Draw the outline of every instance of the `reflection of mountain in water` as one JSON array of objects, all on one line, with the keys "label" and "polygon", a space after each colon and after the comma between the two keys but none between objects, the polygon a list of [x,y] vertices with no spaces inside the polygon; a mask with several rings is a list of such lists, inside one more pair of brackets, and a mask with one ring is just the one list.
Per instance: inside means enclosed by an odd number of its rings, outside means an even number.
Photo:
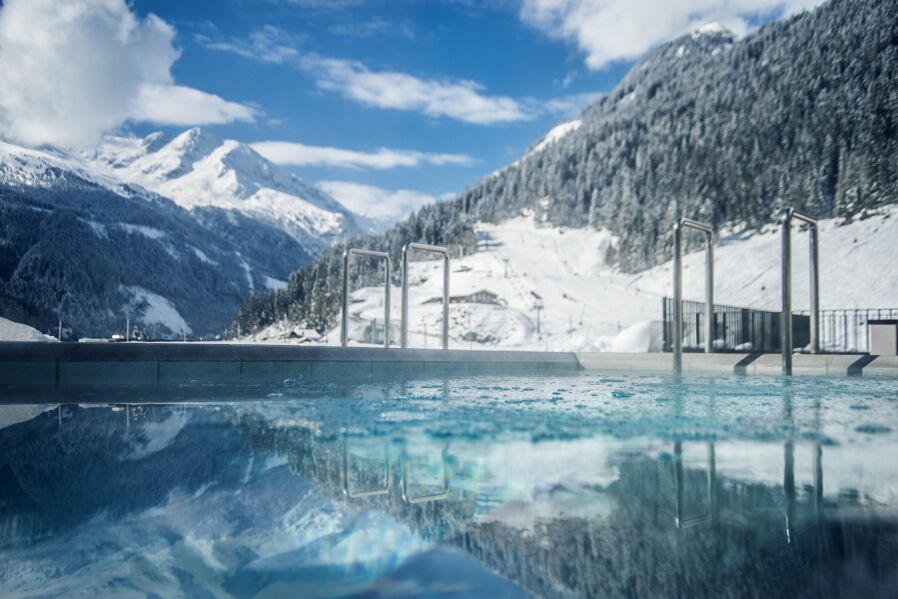
[{"label": "reflection of mountain in water", "polygon": [[[455,546],[536,595],[612,597],[660,596],[671,597],[781,596],[800,597],[839,596],[862,581],[873,591],[895,590],[898,571],[888,557],[898,556],[898,524],[863,515],[860,495],[841,497],[838,505],[824,505],[815,488],[795,489],[794,444],[785,442],[783,487],[721,479],[714,473],[714,443],[710,443],[708,468],[685,468],[682,463],[682,443],[677,442],[658,458],[641,455],[624,456],[618,465],[619,479],[605,487],[555,488],[549,492],[559,502],[574,493],[578,503],[612,507],[609,513],[588,516],[559,514],[521,527],[515,526],[515,519],[477,514],[478,498],[470,490],[453,488],[447,500],[410,506],[401,496],[402,464],[394,464],[389,494],[356,500],[359,506],[389,513],[424,537]],[[338,498],[343,490],[341,452],[344,443],[338,439],[321,439],[306,429],[269,429],[260,421],[243,421],[244,434],[253,447],[277,447],[287,455],[292,470],[315,481],[330,495]],[[356,477],[358,489],[383,487],[383,457],[375,450]]]},{"label": "reflection of mountain in water", "polygon": [[[864,587],[874,596],[895,591],[898,526],[875,515],[863,490],[825,498],[826,452],[814,445],[814,476],[810,485],[796,479],[795,441],[782,440],[782,484],[719,475],[714,453],[725,441],[652,441],[604,452],[611,441],[603,437],[558,440],[556,445],[530,444],[522,450],[535,458],[542,451],[576,444],[595,455],[595,477],[568,478],[545,487],[531,482],[512,496],[510,473],[485,468],[470,456],[486,455],[501,441],[491,437],[452,441],[421,434],[420,426],[383,428],[358,422],[349,436],[301,419],[283,418],[291,409],[248,405],[194,408],[151,406],[119,409],[63,407],[0,431],[0,557],[7,566],[0,571],[0,591],[47,594],[86,589],[103,594],[122,592],[198,594],[202,589],[243,596],[263,592],[310,596],[326,593],[351,594],[375,588],[389,594],[403,588],[432,593],[450,582],[481,594],[512,595],[520,592],[484,567],[539,596],[759,596],[837,596]],[[683,454],[698,449],[702,460],[686,460]]]}]

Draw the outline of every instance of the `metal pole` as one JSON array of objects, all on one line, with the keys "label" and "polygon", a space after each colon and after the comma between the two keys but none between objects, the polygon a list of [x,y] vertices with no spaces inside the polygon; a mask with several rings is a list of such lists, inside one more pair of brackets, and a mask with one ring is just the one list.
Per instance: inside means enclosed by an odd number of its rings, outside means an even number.
[{"label": "metal pole", "polygon": [[348,310],[349,296],[348,292],[349,270],[349,263],[350,251],[346,250],[343,255],[342,291],[343,295],[342,300],[341,337],[341,346],[345,348],[348,344]]},{"label": "metal pole", "polygon": [[791,309],[791,227],[792,209],[785,209],[782,219],[782,230],[781,283],[782,287],[781,330],[782,374],[788,376],[792,375],[792,342]]},{"label": "metal pole", "polygon": [[713,260],[713,235],[708,232],[707,237],[706,262],[706,285],[705,320],[705,353],[713,353],[714,319],[714,296],[713,289],[714,283]]},{"label": "metal pole", "polygon": [[673,284],[674,290],[673,315],[673,367],[675,375],[680,375],[682,371],[682,264],[681,245],[682,229],[678,219],[674,226],[674,273]]},{"label": "metal pole", "polygon": [[448,350],[449,346],[449,280],[450,274],[449,257],[448,252],[443,257],[444,268],[443,279],[443,296],[444,294],[443,309],[442,338],[442,349]]},{"label": "metal pole", "polygon": [[[408,266],[408,256],[409,244],[402,248],[402,280],[401,305],[400,347],[404,349],[408,347],[408,289],[409,285]],[[426,332],[425,334],[425,344],[426,342]]]},{"label": "metal pole", "polygon": [[811,224],[810,237],[810,310],[811,314],[810,331],[810,339],[811,353],[816,354],[820,352],[819,325],[819,250],[818,227],[816,223]]},{"label": "metal pole", "polygon": [[391,313],[391,285],[390,276],[391,274],[390,259],[388,256],[385,260],[385,288],[384,311],[384,325],[385,329],[384,338],[384,348],[389,349],[391,338]]}]

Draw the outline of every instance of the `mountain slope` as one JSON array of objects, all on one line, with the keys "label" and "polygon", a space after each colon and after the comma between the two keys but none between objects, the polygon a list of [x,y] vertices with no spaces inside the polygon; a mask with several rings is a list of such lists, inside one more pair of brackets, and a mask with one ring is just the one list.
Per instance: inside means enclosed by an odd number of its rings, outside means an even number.
[{"label": "mountain slope", "polygon": [[[401,245],[414,240],[449,245],[457,256],[476,250],[475,229],[479,223],[500,223],[527,213],[546,225],[604,229],[619,240],[610,259],[626,272],[638,272],[670,258],[672,225],[678,214],[709,222],[717,229],[729,226],[757,230],[773,220],[780,207],[792,206],[820,217],[855,217],[898,198],[898,3],[869,0],[832,0],[813,11],[765,27],[740,41],[720,26],[706,27],[657,48],[637,64],[615,89],[582,112],[573,124],[554,131],[516,163],[487,177],[452,201],[425,208],[383,235],[365,238],[366,247],[387,248],[398,262]],[[243,331],[266,326],[285,318],[324,331],[333,323],[339,301],[340,248],[334,248],[291,278],[291,285],[282,293],[248,300],[237,319]],[[354,287],[375,284],[377,267],[363,263],[350,275]]]},{"label": "mountain slope", "polygon": [[319,189],[307,185],[294,175],[264,158],[249,146],[233,140],[222,140],[199,128],[193,128],[170,140],[157,132],[144,138],[110,136],[96,151],[87,155],[88,160],[112,176],[150,189],[188,209],[209,206],[240,212],[256,220],[270,224],[287,232],[310,253],[314,254],[326,248],[336,238],[357,232],[358,228],[350,211]]},{"label": "mountain slope", "polygon": [[289,235],[274,227],[252,219],[239,212],[213,207],[201,207],[191,213],[165,198],[92,171],[75,158],[53,151],[31,150],[0,142],[0,316],[44,330],[56,329],[58,316],[76,335],[105,336],[124,329],[127,312],[132,322],[160,336],[205,335],[222,331],[243,299],[256,290],[281,286],[291,270],[311,260],[311,255]]},{"label": "mountain slope", "polygon": [[[625,273],[605,259],[620,240],[603,230],[544,226],[528,215],[498,224],[478,224],[478,251],[452,261],[451,294],[455,296],[486,290],[498,295],[498,304],[455,303],[450,306],[450,343],[453,348],[508,348],[565,351],[647,351],[650,329],[647,321],[661,320],[662,298],[672,296],[672,261],[638,273]],[[898,231],[898,207],[889,207],[879,215],[845,224],[834,218],[820,222],[820,309],[880,308],[897,307],[898,277],[882,275],[894,271],[894,249]],[[715,253],[715,301],[724,305],[747,305],[775,311],[780,309],[780,229],[772,227],[762,233],[724,231]],[[442,308],[437,300],[442,294],[441,262],[421,261],[410,263],[410,315],[409,340],[411,347],[438,347]],[[355,342],[382,343],[383,313],[383,285],[352,290],[350,306],[350,338]],[[796,310],[808,309],[808,278],[807,233],[797,233],[794,241],[793,274],[793,304]],[[700,301],[704,298],[704,250],[697,250],[684,256],[684,298]],[[392,339],[399,339],[400,289],[393,287]],[[324,338],[335,342],[339,337],[339,322],[334,322]],[[278,337],[277,325],[256,338]]]},{"label": "mountain slope", "polygon": [[460,200],[466,213],[479,220],[501,221],[528,207],[553,225],[605,227],[620,236],[621,266],[634,271],[657,263],[669,254],[671,225],[677,213],[712,222],[716,226],[744,222],[756,228],[767,222],[779,207],[790,205],[821,216],[848,216],[895,200],[898,183],[896,120],[898,116],[898,3],[834,0],[815,11],[764,28],[739,42],[721,28],[708,28],[666,44],[638,63],[616,89],[583,112],[579,127],[536,154],[469,189]]}]

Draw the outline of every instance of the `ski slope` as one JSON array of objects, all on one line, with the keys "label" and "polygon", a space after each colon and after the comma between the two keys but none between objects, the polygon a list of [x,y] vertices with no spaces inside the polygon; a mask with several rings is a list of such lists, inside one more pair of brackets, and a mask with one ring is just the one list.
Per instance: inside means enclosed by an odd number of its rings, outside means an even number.
[{"label": "ski slope", "polygon": [[[635,274],[624,273],[604,260],[609,247],[616,245],[616,239],[606,231],[543,226],[527,216],[496,225],[479,224],[477,253],[451,261],[451,296],[486,290],[498,295],[498,304],[453,303],[450,308],[450,347],[486,349],[510,348],[567,351],[647,351],[658,346],[661,314],[663,297],[672,295],[672,262]],[[820,275],[821,309],[898,307],[898,209],[892,207],[875,216],[843,225],[834,220],[820,221]],[[778,310],[780,305],[780,228],[772,226],[758,234],[723,231],[715,251],[715,303]],[[440,299],[442,281],[440,261],[422,260],[410,264],[410,346],[438,348],[441,317]],[[383,312],[383,287],[371,287],[351,291],[350,335],[356,343],[382,342]],[[797,229],[793,235],[793,305],[795,310],[808,309],[808,234]],[[695,251],[684,256],[684,299],[704,300],[704,251]],[[392,288],[392,338],[398,341],[400,289]],[[332,344],[339,343],[339,322],[319,341]]]}]

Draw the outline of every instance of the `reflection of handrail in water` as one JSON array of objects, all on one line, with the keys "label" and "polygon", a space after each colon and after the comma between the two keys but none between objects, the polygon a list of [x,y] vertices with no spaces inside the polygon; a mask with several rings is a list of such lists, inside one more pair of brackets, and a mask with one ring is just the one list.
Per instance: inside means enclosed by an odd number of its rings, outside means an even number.
[{"label": "reflection of handrail in water", "polygon": [[343,492],[346,497],[352,499],[384,495],[388,494],[391,487],[391,481],[388,449],[386,444],[384,448],[384,486],[378,488],[363,490],[354,490],[350,489],[348,472],[349,468],[348,443],[348,439],[345,435],[343,441],[342,478]]},{"label": "reflection of handrail in water", "polygon": [[410,494],[408,480],[408,461],[406,452],[403,449],[402,458],[402,494],[403,500],[410,504],[415,504],[433,501],[440,501],[448,499],[449,495],[449,470],[447,458],[447,448],[444,447],[441,454],[443,469],[443,490],[439,492],[429,494],[414,496]]},{"label": "reflection of handrail in water", "polygon": [[708,512],[684,519],[685,503],[685,488],[684,471],[682,459],[682,441],[676,441],[674,446],[676,497],[676,506],[675,527],[679,529],[692,527],[707,522],[714,522],[717,518],[717,504],[716,489],[717,485],[716,466],[716,450],[714,441],[708,442],[707,494],[708,506]]}]

